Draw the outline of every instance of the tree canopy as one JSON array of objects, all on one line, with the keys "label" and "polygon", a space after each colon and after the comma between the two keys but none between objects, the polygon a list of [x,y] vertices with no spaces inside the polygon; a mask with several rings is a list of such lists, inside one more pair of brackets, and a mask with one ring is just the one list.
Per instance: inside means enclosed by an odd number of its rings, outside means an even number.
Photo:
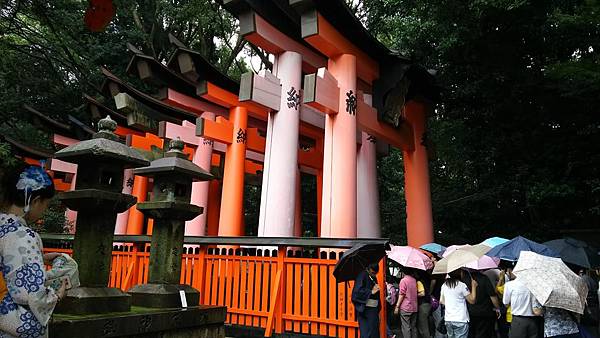
[{"label": "tree canopy", "polygon": [[[442,89],[442,98],[429,122],[430,162],[434,220],[438,236],[450,242],[475,241],[494,234],[509,237],[519,234],[539,239],[560,236],[560,230],[591,231],[600,224],[600,115],[598,111],[600,86],[600,4],[596,1],[559,1],[491,0],[465,1],[363,0],[358,8],[359,14],[371,32],[390,47],[435,71]],[[393,172],[399,153],[380,161],[383,224],[398,229],[402,221],[391,224],[388,216],[404,206],[399,187],[402,180],[399,173]]]},{"label": "tree canopy", "polygon": [[[520,233],[538,240],[559,236],[559,230],[589,231],[600,224],[600,126],[600,3],[595,0],[480,0],[472,1],[376,0],[348,1],[367,28],[386,45],[436,72],[443,95],[429,121],[427,140],[430,153],[430,173],[436,234],[441,242],[470,242],[494,235],[510,237]],[[167,37],[170,32],[193,49],[197,49],[220,69],[235,78],[249,69],[248,55],[256,55],[266,66],[269,62],[265,53],[238,37],[237,21],[212,0],[162,0],[134,1],[114,0],[115,18],[103,33],[92,33],[82,24],[86,2],[71,0],[44,1],[4,1],[0,16],[0,133],[40,146],[50,148],[45,132],[30,125],[22,106],[28,104],[60,120],[71,114],[86,120],[82,105],[82,92],[98,97],[102,76],[98,68],[103,65],[119,76],[123,75],[129,58],[126,47],[127,41],[163,62],[171,51]],[[383,233],[399,241],[404,239],[404,182],[401,152],[395,151],[378,162]],[[314,187],[303,182],[304,199],[312,206],[305,208],[305,219],[315,222]],[[254,191],[246,198],[249,204],[246,222],[256,222],[260,192]],[[6,158],[6,147],[0,143],[0,157]]]}]

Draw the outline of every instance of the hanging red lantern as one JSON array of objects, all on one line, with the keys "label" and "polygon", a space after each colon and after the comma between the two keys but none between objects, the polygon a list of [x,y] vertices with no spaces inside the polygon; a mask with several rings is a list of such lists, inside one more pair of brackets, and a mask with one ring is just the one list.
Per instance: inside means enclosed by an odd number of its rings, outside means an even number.
[{"label": "hanging red lantern", "polygon": [[84,19],[85,24],[91,31],[96,32],[102,32],[111,21],[115,13],[113,5],[112,0],[90,0],[88,9],[86,11]]}]

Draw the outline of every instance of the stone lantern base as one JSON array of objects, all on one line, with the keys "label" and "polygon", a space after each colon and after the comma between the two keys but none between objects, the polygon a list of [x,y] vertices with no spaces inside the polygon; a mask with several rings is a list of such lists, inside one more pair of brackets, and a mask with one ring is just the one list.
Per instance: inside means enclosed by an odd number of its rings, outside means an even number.
[{"label": "stone lantern base", "polygon": [[49,325],[49,338],[82,338],[119,337],[152,338],[173,338],[192,337],[225,338],[224,325],[226,317],[226,308],[218,306],[197,306],[196,307],[165,309],[156,309],[140,307],[132,307],[130,312],[116,312],[99,315],[54,315]]},{"label": "stone lantern base", "polygon": [[186,299],[188,305],[200,304],[200,293],[194,288],[188,285],[174,284],[150,284],[142,284],[134,286],[128,292],[132,298],[132,305],[153,308],[168,308],[181,307],[181,300],[180,291],[185,291]]},{"label": "stone lantern base", "polygon": [[58,303],[55,309],[55,313],[76,315],[105,313],[114,312],[124,312],[129,311],[131,304],[131,296],[117,288],[101,287],[77,287],[68,291],[66,296],[62,301]]}]

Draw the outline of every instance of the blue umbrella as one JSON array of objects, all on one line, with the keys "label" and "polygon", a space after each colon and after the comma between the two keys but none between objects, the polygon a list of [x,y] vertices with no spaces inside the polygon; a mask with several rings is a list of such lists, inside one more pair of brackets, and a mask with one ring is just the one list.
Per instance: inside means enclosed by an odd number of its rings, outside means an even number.
[{"label": "blue umbrella", "polygon": [[446,247],[437,243],[429,243],[421,246],[420,249],[421,249],[425,250],[434,254],[441,255],[446,249]]},{"label": "blue umbrella", "polygon": [[501,244],[503,244],[509,241],[509,240],[504,238],[498,237],[491,237],[482,242],[482,244],[483,244],[492,248],[493,248]]},{"label": "blue umbrella", "polygon": [[522,250],[523,251],[531,251],[545,256],[554,257],[560,257],[558,253],[544,245],[538,243],[520,236],[518,236],[511,240],[497,246],[490,250],[487,255],[491,257],[497,257],[503,260],[512,261],[517,261]]}]

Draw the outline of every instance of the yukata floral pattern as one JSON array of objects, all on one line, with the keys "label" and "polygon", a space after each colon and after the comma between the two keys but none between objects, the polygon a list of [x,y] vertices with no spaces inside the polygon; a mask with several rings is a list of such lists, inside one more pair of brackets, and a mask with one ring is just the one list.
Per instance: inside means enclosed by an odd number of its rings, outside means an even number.
[{"label": "yukata floral pattern", "polygon": [[28,227],[23,219],[13,215],[0,213],[0,270],[6,286],[6,290],[0,290],[0,338],[8,338],[17,337],[24,338],[47,337],[47,325],[58,299],[54,289],[44,286],[46,276],[42,253],[42,243],[40,237]]}]

